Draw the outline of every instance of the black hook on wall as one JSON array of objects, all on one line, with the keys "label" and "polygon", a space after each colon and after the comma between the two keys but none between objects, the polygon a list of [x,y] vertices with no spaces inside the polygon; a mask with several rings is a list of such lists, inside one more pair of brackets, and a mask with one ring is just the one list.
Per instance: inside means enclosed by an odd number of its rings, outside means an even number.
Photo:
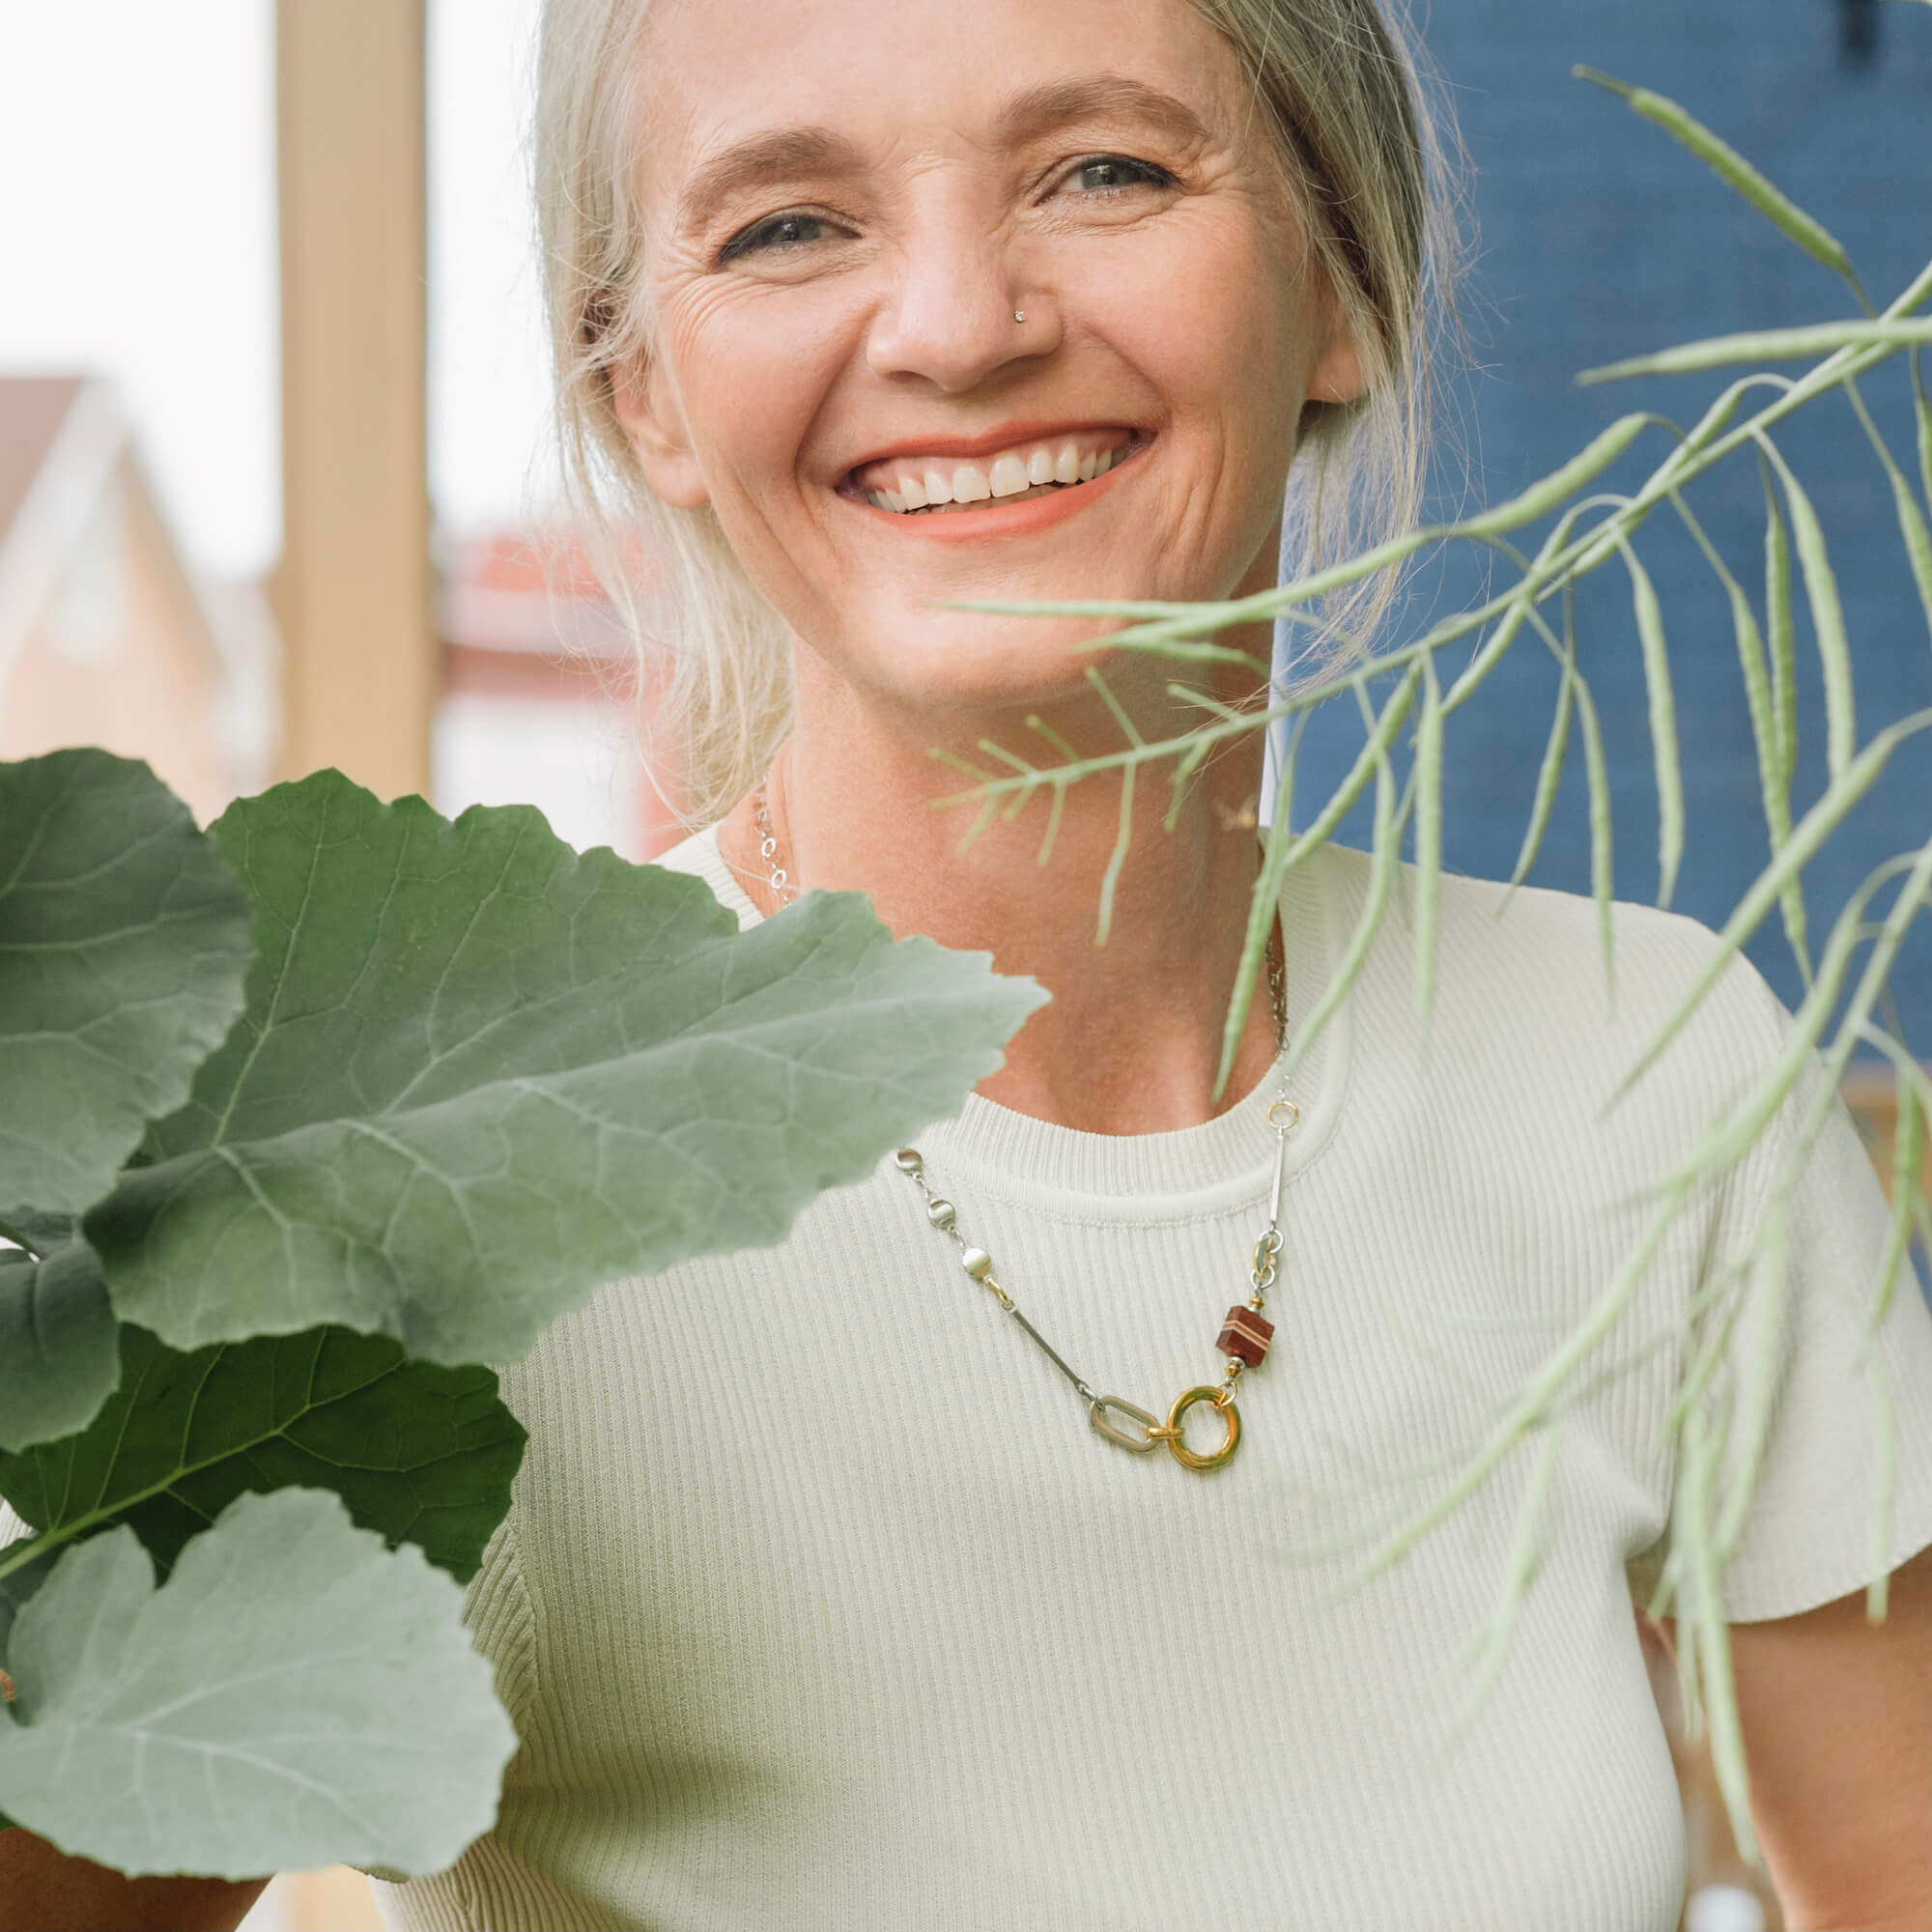
[{"label": "black hook on wall", "polygon": [[1864,66],[1872,64],[1878,56],[1880,41],[1880,0],[1837,0],[1839,56],[1842,63],[1849,66]]}]

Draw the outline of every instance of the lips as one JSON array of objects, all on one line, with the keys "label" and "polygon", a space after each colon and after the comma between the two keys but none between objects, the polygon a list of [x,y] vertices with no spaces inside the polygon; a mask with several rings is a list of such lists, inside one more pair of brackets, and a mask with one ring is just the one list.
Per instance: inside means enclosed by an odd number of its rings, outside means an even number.
[{"label": "lips", "polygon": [[1094,480],[1131,453],[1141,439],[1128,427],[1104,427],[1019,440],[987,453],[968,456],[910,450],[868,462],[850,473],[847,486],[878,509],[900,515],[959,510],[1046,495]]}]

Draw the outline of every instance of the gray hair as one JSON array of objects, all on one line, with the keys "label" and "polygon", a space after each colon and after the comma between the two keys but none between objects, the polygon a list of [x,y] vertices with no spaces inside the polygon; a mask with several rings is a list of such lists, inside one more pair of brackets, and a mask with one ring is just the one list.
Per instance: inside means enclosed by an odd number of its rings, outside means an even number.
[{"label": "gray hair", "polygon": [[[787,628],[740,567],[711,508],[673,509],[647,488],[615,411],[613,375],[650,348],[641,213],[636,194],[637,45],[648,0],[544,0],[534,130],[535,186],[566,497],[591,562],[636,646],[653,696],[653,741],[669,749],[680,816],[695,826],[722,816],[755,781],[790,725],[791,664]],[[1391,0],[1189,0],[1234,47],[1247,74],[1289,189],[1362,357],[1367,389],[1357,402],[1305,406],[1286,509],[1284,560],[1294,577],[1411,526],[1420,510],[1433,413],[1429,320],[1442,307],[1457,234],[1444,151],[1413,36]],[[1331,635],[1359,650],[1395,587],[1387,577],[1359,583],[1322,611]]]}]

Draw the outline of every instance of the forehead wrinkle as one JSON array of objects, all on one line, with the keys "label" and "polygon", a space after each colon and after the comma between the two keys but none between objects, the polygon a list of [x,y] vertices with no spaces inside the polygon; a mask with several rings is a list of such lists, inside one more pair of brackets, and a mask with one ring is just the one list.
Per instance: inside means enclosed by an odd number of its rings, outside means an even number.
[{"label": "forehead wrinkle", "polygon": [[858,164],[858,150],[849,139],[825,127],[803,127],[766,131],[730,145],[701,162],[679,194],[676,223],[685,233],[704,226],[739,191],[793,176],[852,170]]}]

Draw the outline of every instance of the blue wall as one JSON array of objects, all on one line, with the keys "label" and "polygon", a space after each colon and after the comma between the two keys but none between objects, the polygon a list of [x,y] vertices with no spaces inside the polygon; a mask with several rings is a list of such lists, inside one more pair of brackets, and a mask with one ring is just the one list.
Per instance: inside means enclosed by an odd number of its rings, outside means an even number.
[{"label": "blue wall", "polygon": [[[1454,103],[1472,165],[1478,252],[1463,298],[1476,364],[1454,410],[1478,498],[1496,502],[1560,463],[1614,415],[1638,407],[1692,421],[1721,380],[1694,377],[1581,390],[1575,371],[1701,335],[1835,318],[1852,312],[1840,282],[1788,243],[1660,131],[1569,71],[1580,62],[1673,97],[1731,142],[1840,237],[1881,306],[1932,257],[1932,6],[1806,0],[1440,0],[1422,30]],[[1687,536],[1658,517],[1639,545],[1660,587],[1672,640],[1690,836],[1675,907],[1719,924],[1767,856],[1753,752],[1726,606]],[[1812,406],[1780,440],[1826,523],[1853,637],[1861,735],[1932,701],[1932,643],[1905,564],[1888,488],[1849,412],[1839,402]],[[1523,830],[1555,692],[1552,660],[1532,640],[1451,724],[1445,850],[1453,870],[1507,878]],[[1656,822],[1644,690],[1624,574],[1605,569],[1578,596],[1583,666],[1603,709],[1616,801],[1616,895],[1645,900],[1657,891]],[[1815,867],[1807,894],[1815,940],[1866,871],[1932,832],[1932,748],[1918,740]],[[1761,584],[1762,501],[1747,461],[1694,490],[1692,504],[1747,586]],[[1579,749],[1573,739],[1571,774],[1533,882],[1586,892],[1589,854]],[[1321,710],[1304,740],[1296,806],[1304,820],[1360,746],[1352,702]],[[1894,980],[1913,1049],[1932,1059],[1932,936],[1923,921]],[[1471,563],[1450,559],[1418,579],[1393,636],[1467,601],[1480,587]],[[1823,785],[1822,697],[1803,614],[1799,810]],[[1908,392],[1889,368],[1866,391],[1903,467],[1917,474]],[[1750,952],[1788,1004],[1799,998],[1798,974],[1774,922]],[[1841,50],[1847,26],[1877,35],[1865,60]],[[1357,813],[1344,837],[1367,843],[1366,816]]]}]

